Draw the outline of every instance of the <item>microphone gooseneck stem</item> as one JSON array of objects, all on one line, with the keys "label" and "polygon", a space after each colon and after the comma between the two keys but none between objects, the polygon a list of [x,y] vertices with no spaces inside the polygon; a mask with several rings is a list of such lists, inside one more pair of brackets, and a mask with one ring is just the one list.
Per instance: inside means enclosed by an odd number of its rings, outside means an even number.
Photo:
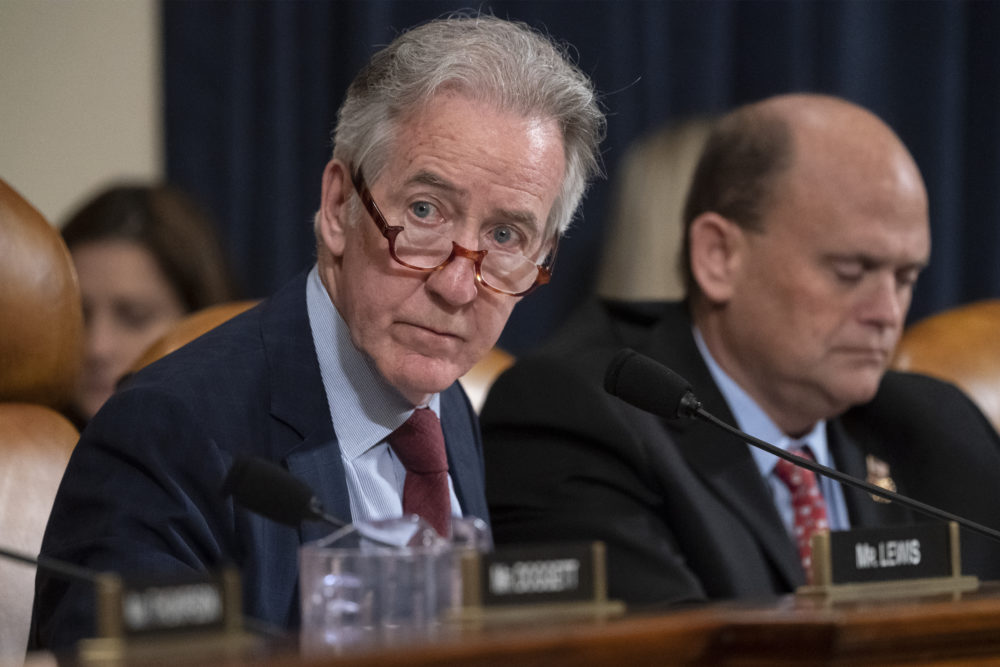
[{"label": "microphone gooseneck stem", "polygon": [[350,524],[322,510],[319,510],[318,519],[336,528],[342,528]]},{"label": "microphone gooseneck stem", "polygon": [[778,457],[847,485],[855,487],[936,518],[954,522],[973,531],[1000,541],[1000,532],[988,527],[867,482],[850,476],[806,458],[797,456],[737,429],[704,410],[699,404],[691,406],[687,413],[720,428],[746,442]]},{"label": "microphone gooseneck stem", "polygon": [[0,556],[29,565],[35,566],[42,570],[59,574],[67,578],[92,583],[97,580],[97,573],[70,563],[41,556],[36,558],[26,554],[0,547]]}]

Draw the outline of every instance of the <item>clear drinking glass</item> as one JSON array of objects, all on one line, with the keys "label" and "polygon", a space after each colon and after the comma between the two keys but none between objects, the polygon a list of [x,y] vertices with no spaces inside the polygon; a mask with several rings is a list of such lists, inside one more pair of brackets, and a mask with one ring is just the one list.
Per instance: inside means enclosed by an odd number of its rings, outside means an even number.
[{"label": "clear drinking glass", "polygon": [[318,541],[300,547],[301,649],[305,654],[343,650],[374,645],[389,645],[432,638],[438,633],[444,612],[460,602],[461,586],[460,554],[469,548],[487,552],[493,546],[488,527],[481,519],[454,518],[451,539],[443,539],[420,517],[408,516],[402,518],[352,524]]}]

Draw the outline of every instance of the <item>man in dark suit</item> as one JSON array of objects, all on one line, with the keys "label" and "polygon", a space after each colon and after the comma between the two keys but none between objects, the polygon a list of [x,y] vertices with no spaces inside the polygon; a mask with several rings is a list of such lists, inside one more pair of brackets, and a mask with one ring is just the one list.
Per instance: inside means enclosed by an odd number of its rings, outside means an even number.
[{"label": "man in dark suit", "polygon": [[[717,598],[759,598],[791,591],[808,581],[809,554],[797,548],[797,488],[782,478],[775,458],[700,422],[666,422],[604,393],[602,377],[616,351],[629,346],[685,376],[708,411],[758,437],[859,478],[897,486],[900,492],[992,527],[1000,527],[1000,507],[992,496],[1000,478],[1000,441],[984,417],[957,388],[928,378],[885,371],[901,331],[916,277],[928,260],[930,247],[926,193],[916,164],[896,135],[874,115],[844,100],[816,95],[784,95],[740,108],[719,120],[700,158],[686,202],[684,267],[688,298],[682,303],[590,303],[539,353],[522,359],[493,385],[481,416],[487,469],[487,493],[497,543],[599,538],[608,544],[609,594],[631,603],[660,603]],[[809,501],[824,526],[840,529],[928,519],[822,477],[819,502]],[[964,571],[991,579],[1000,575],[1000,547],[963,530]]]},{"label": "man in dark suit", "polygon": [[[397,434],[413,417],[421,420],[415,431],[444,433],[439,458],[447,458],[446,479],[432,490],[437,502],[425,517],[443,534],[452,515],[486,516],[481,447],[475,413],[456,380],[493,346],[519,298],[547,279],[558,236],[565,230],[597,165],[597,151],[605,126],[591,83],[548,38],[525,26],[487,16],[456,16],[415,27],[375,55],[352,83],[338,116],[333,155],[323,174],[321,204],[316,216],[317,264],[267,301],[139,373],[112,398],[87,427],[67,469],[45,534],[42,555],[99,570],[156,577],[235,564],[242,572],[245,613],[281,628],[297,624],[298,545],[329,532],[322,524],[289,529],[252,514],[221,495],[224,478],[237,455],[254,455],[280,464],[308,483],[330,513],[356,521],[398,517],[407,509],[411,477]],[[41,646],[62,646],[94,633],[92,590],[41,571],[38,578],[34,638]]]}]

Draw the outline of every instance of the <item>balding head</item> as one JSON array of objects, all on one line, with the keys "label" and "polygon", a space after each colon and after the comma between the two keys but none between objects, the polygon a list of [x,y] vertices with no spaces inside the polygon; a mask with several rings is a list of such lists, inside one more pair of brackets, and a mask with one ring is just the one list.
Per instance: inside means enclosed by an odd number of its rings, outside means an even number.
[{"label": "balding head", "polygon": [[895,133],[872,113],[844,100],[819,95],[786,95],[743,107],[724,117],[709,140],[694,178],[686,210],[686,251],[692,316],[714,359],[742,387],[785,433],[795,436],[807,432],[818,420],[829,418],[873,397],[901,331],[917,276],[928,260],[930,248],[926,192],[915,162]]},{"label": "balding head", "polygon": [[695,171],[686,201],[683,219],[685,228],[682,266],[689,296],[698,297],[699,288],[691,272],[689,250],[690,225],[699,214],[712,211],[749,230],[761,230],[766,221],[766,213],[774,202],[796,193],[807,197],[811,187],[819,183],[842,182],[866,178],[875,173],[879,179],[895,179],[927,200],[923,182],[915,161],[894,131],[872,112],[841,98],[816,94],[786,94],[742,106],[720,118],[707,141]]}]

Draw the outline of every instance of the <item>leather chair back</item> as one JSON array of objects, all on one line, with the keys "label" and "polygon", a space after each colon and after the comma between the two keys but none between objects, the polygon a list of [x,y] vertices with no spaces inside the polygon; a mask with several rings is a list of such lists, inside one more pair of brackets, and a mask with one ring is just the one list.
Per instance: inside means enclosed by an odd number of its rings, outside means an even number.
[{"label": "leather chair back", "polygon": [[515,362],[515,357],[499,347],[494,347],[463,376],[459,380],[477,413],[481,411],[490,387],[499,375]]},{"label": "leather chair back", "polygon": [[891,366],[895,369],[921,373],[951,382],[961,388],[980,408],[1000,432],[1000,299],[979,301],[935,314],[913,324],[905,330],[897,347]]},{"label": "leather chair back", "polygon": [[154,342],[131,366],[130,373],[133,373],[190,342],[196,338],[257,304],[257,300],[247,300],[220,303],[189,313],[180,320],[166,333]]},{"label": "leather chair back", "polygon": [[37,403],[61,410],[69,405],[83,362],[83,321],[80,291],[71,257],[57,230],[46,221],[42,215],[0,178],[0,311],[3,323],[0,335],[0,401],[15,400]]},{"label": "leather chair back", "polygon": [[[5,548],[33,557],[37,556],[54,498],[78,435],[76,428],[64,417],[47,406],[29,403],[0,403],[0,543]],[[27,644],[34,593],[35,567],[2,559],[0,565],[0,664],[7,664],[7,660],[23,659]]]},{"label": "leather chair back", "polygon": [[[71,258],[57,230],[4,181],[0,180],[0,546],[33,557],[37,555],[56,491],[78,436],[76,428],[58,411],[68,405],[77,382],[83,360],[83,326],[80,292]],[[0,562],[0,662],[24,660],[34,593],[34,567],[4,560]]]}]

